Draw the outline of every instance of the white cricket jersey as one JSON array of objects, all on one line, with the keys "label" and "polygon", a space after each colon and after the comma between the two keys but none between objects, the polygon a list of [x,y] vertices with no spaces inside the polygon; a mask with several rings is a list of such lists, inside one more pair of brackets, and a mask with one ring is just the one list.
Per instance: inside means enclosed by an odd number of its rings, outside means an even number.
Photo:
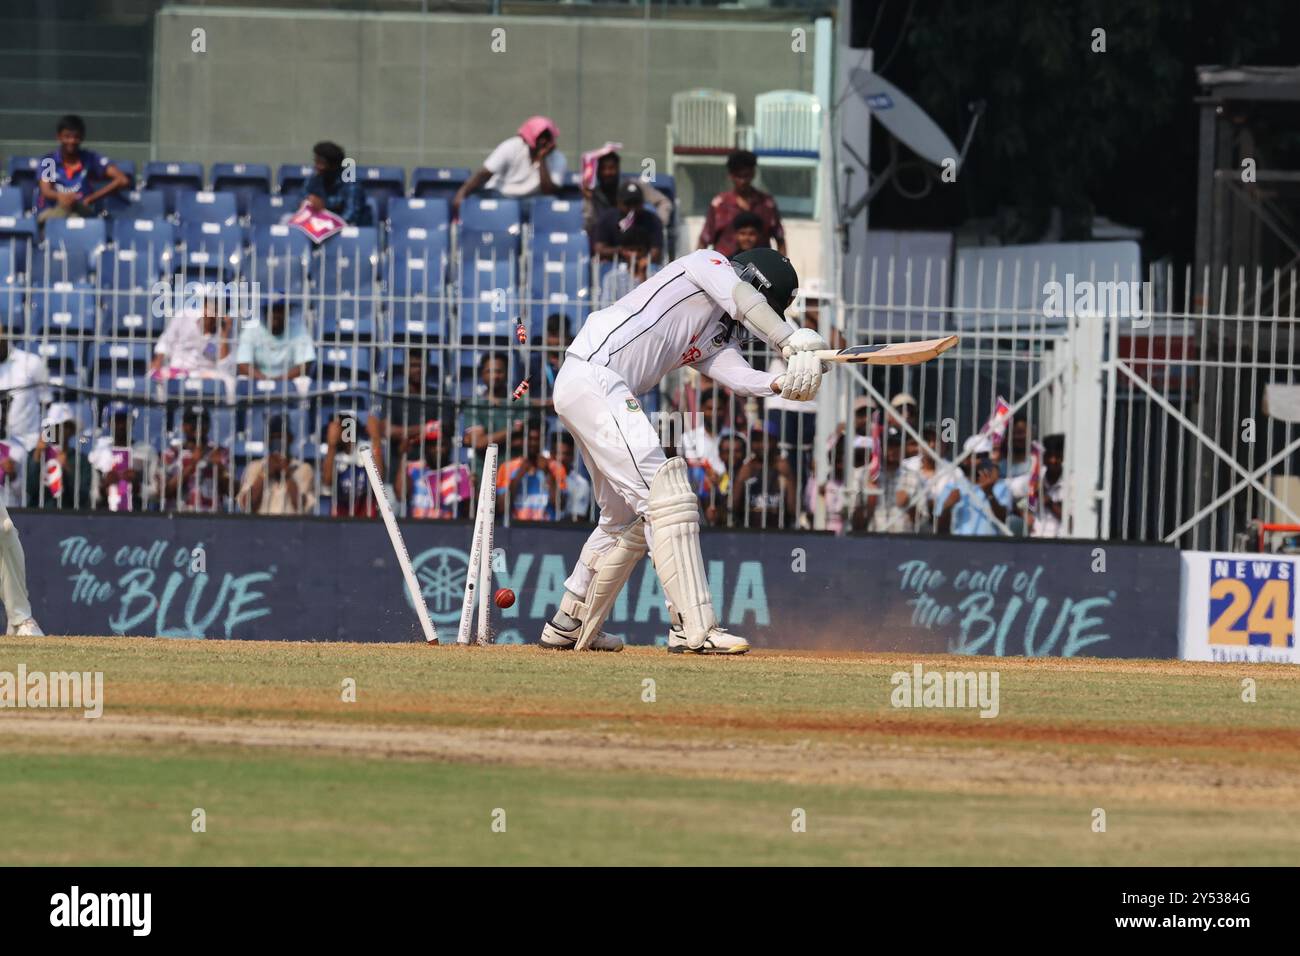
[{"label": "white cricket jersey", "polygon": [[641,394],[657,386],[668,372],[685,365],[694,366],[742,395],[771,395],[771,375],[751,369],[737,348],[731,318],[737,310],[731,293],[739,280],[727,257],[710,250],[697,250],[672,262],[610,307],[591,314],[566,353],[615,372],[625,381],[633,394]]}]

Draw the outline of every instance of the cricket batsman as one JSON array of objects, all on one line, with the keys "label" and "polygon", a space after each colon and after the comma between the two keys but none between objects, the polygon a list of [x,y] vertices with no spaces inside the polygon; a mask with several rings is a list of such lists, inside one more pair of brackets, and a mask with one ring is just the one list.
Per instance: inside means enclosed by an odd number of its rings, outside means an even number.
[{"label": "cricket batsman", "polygon": [[25,557],[18,533],[4,505],[0,502],[0,599],[3,603],[7,618],[7,634],[21,636],[43,636],[43,632],[33,618],[26,584]]},{"label": "cricket batsman", "polygon": [[[566,584],[558,611],[542,630],[541,645],[557,649],[621,651],[624,642],[602,632],[603,624],[637,563],[649,552],[667,601],[671,623],[667,649],[672,653],[744,654],[749,642],[721,627],[716,619],[701,552],[698,504],[683,457],[666,458],[657,431],[634,398],[656,386],[673,369],[689,365],[744,397],[779,395],[794,402],[814,399],[825,368],[814,352],[828,347],[817,330],[797,328],[782,316],[797,292],[798,275],[788,259],[770,247],[743,251],[730,260],[712,250],[699,250],[674,261],[610,307],[591,314],[570,347],[554,383],[555,412],[574,438],[587,463],[601,516]],[[740,351],[738,337],[741,327],[766,341],[787,360],[787,371],[775,378],[750,366]]]}]

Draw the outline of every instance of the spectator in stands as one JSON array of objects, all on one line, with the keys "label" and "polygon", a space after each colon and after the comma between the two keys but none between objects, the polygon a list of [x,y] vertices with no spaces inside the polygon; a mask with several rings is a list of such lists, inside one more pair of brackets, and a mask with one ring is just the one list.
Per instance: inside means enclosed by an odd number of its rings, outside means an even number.
[{"label": "spectator in stands", "polygon": [[43,223],[49,219],[75,216],[88,217],[97,215],[94,204],[105,197],[129,186],[129,178],[107,158],[81,146],[86,131],[84,122],[80,116],[70,114],[62,117],[57,124],[58,148],[40,158],[38,170],[38,222]]},{"label": "spectator in stands", "polygon": [[[433,353],[412,346],[403,353],[401,364],[394,367],[390,389],[393,394],[382,399],[368,419],[368,432],[375,447],[387,447],[387,452],[378,463],[381,476],[393,476],[394,481],[401,468],[401,461],[420,461],[425,456],[419,444],[430,422],[440,421],[443,416],[443,401],[438,389],[436,370],[431,370],[427,363]],[[430,383],[430,370],[435,373]]]},{"label": "spectator in stands", "polygon": [[48,406],[36,446],[31,454],[26,468],[27,500],[31,507],[58,509],[90,509],[92,504],[92,469],[86,457],[78,447],[78,424],[74,410],[67,403],[57,402]]},{"label": "spectator in stands", "polygon": [[763,221],[754,213],[746,211],[737,215],[730,225],[734,234],[737,252],[749,251],[760,246],[762,237],[764,232]]},{"label": "spectator in stands", "polygon": [[[489,444],[497,443],[502,457],[519,447],[525,423],[523,416],[511,407],[510,385],[508,380],[509,364],[506,355],[487,351],[480,360],[478,370],[480,382],[469,406],[464,411],[463,419],[464,423],[463,444],[477,452],[484,452]],[[476,455],[474,467],[475,479],[482,473],[482,459]]]},{"label": "spectator in stands", "polygon": [[751,454],[736,474],[732,494],[732,504],[738,525],[755,528],[788,528],[794,526],[798,515],[794,474],[789,461],[779,455],[778,443],[767,427],[756,425],[751,432]]},{"label": "spectator in stands", "polygon": [[557,192],[565,167],[563,157],[555,152],[558,140],[558,129],[548,117],[532,116],[522,124],[515,135],[501,142],[484,161],[484,165],[463,184],[452,199],[451,208],[453,219],[459,218],[459,211],[464,200],[484,186],[506,197],[519,198],[540,194],[553,194]]},{"label": "spectator in stands", "polygon": [[401,467],[394,475],[394,491],[398,501],[405,503],[407,516],[428,519],[470,518],[473,492],[471,472],[465,464],[453,461],[448,439],[454,429],[451,423],[435,418],[423,425],[420,435],[407,435],[402,441],[402,450],[421,453],[414,461],[404,453]]},{"label": "spectator in stands", "polygon": [[305,183],[305,203],[316,211],[328,210],[343,219],[350,226],[373,226],[372,215],[362,187],[355,179],[355,166],[351,171],[351,177],[345,176],[344,170],[345,154],[342,147],[330,141],[322,141],[313,146],[313,163],[315,171]]},{"label": "spectator in stands", "polygon": [[4,331],[0,328],[0,485],[4,504],[8,507],[22,507],[25,502],[27,484],[25,472],[29,455],[38,443],[42,416],[42,404],[52,401],[47,365],[38,355],[11,346]]},{"label": "spectator in stands", "polygon": [[936,531],[941,534],[998,536],[1000,530],[994,519],[1005,524],[1012,499],[1007,483],[999,477],[997,466],[991,459],[992,443],[986,436],[974,435],[966,444],[967,458],[965,475],[959,470],[951,471],[935,495]]},{"label": "spectator in stands", "polygon": [[725,390],[710,390],[700,395],[699,411],[695,416],[687,415],[689,428],[684,428],[680,441],[682,453],[690,465],[704,467],[715,479],[726,472],[726,466],[720,454],[717,436],[722,427],[719,423],[722,417],[720,406],[725,405],[731,397]]},{"label": "spectator in stands", "polygon": [[705,518],[708,523],[714,525],[728,524],[734,513],[734,500],[735,479],[749,454],[748,445],[742,434],[725,429],[718,437],[718,451],[723,464],[723,470],[708,489],[701,488]]},{"label": "spectator in stands", "polygon": [[226,510],[231,484],[227,450],[210,442],[211,423],[209,412],[203,406],[191,406],[184,410],[182,420],[182,439],[179,445],[165,449],[162,461],[160,495],[163,507],[180,511],[209,513]]},{"label": "spectator in stands", "polygon": [[906,423],[915,428],[917,403],[915,398],[907,392],[898,392],[890,399],[890,407],[886,410],[886,414],[891,424]]},{"label": "spectator in stands", "polygon": [[1008,431],[1007,440],[995,447],[994,459],[998,462],[1002,476],[1009,479],[1027,474],[1031,467],[1031,446],[1032,442],[1026,417],[1023,413],[1017,413],[1013,419]]},{"label": "spectator in stands", "polygon": [[156,378],[192,377],[218,379],[226,383],[228,391],[233,391],[235,364],[232,354],[233,338],[233,319],[221,307],[221,297],[212,296],[205,299],[202,310],[187,307],[172,315],[154,347],[151,375]]},{"label": "spectator in stands", "polygon": [[617,250],[617,263],[601,280],[598,308],[608,308],[645,281],[651,256],[651,237],[648,231],[641,227],[635,227],[619,234]]},{"label": "spectator in stands", "polygon": [[909,499],[905,487],[905,473],[901,466],[903,446],[901,442],[902,434],[898,428],[887,428],[882,437],[882,460],[879,473],[855,507],[853,523],[855,529],[864,528],[869,531],[881,533],[908,533],[913,530],[911,510],[907,507]]},{"label": "spectator in stands", "polygon": [[1063,476],[1063,463],[1065,436],[1061,434],[1052,434],[1043,438],[1042,472],[1034,489],[1032,468],[1006,481],[1012,497],[1026,505],[1031,538],[1057,538],[1063,535],[1062,515],[1064,487]]},{"label": "spectator in stands", "polygon": [[125,402],[117,401],[109,404],[104,411],[106,433],[98,434],[88,458],[97,475],[97,507],[115,512],[142,511],[152,500],[158,481],[158,453],[145,439],[149,436],[132,436],[133,419],[131,407]]},{"label": "spectator in stands", "polygon": [[543,521],[555,521],[559,519],[566,483],[566,472],[562,465],[542,452],[545,445],[542,419],[538,417],[529,420],[524,437],[523,454],[499,466],[497,480],[498,494],[505,495],[503,506],[514,520]]},{"label": "spectator in stands", "polygon": [[805,506],[809,515],[815,518],[819,499],[824,501],[826,529],[836,535],[845,534],[849,508],[845,488],[843,465],[843,450],[845,446],[842,428],[830,439],[827,478],[824,482],[808,481],[805,486]]},{"label": "spectator in stands", "polygon": [[532,350],[529,366],[530,398],[552,407],[555,379],[564,360],[566,350],[571,341],[568,318],[559,312],[547,316],[542,348]]},{"label": "spectator in stands", "polygon": [[554,434],[553,456],[555,461],[564,471],[566,477],[564,490],[561,495],[561,520],[584,522],[589,520],[591,507],[591,482],[577,467],[575,439],[568,431],[556,430]]},{"label": "spectator in stands", "polygon": [[752,212],[759,218],[762,226],[758,244],[769,247],[774,241],[779,252],[786,254],[785,236],[776,202],[772,196],[753,187],[757,166],[757,158],[753,152],[738,150],[729,155],[725,166],[734,188],[716,195],[710,205],[698,243],[698,248],[711,247],[730,259],[738,250],[734,224],[741,212]]},{"label": "spectator in stands", "polygon": [[601,212],[594,231],[593,244],[595,255],[601,259],[619,259],[627,262],[630,268],[636,267],[633,257],[642,254],[639,249],[622,241],[622,237],[630,233],[645,233],[649,238],[649,260],[655,263],[663,262],[664,231],[663,225],[658,216],[645,208],[643,188],[637,181],[630,180],[619,185],[617,206]]},{"label": "spectator in stands", "polygon": [[334,415],[326,427],[326,451],[322,464],[322,494],[330,498],[330,516],[352,516],[375,517],[376,510],[367,472],[361,460],[362,453],[358,437],[360,427],[359,416],[355,410],[347,410]]},{"label": "spectator in stands", "polygon": [[305,376],[309,364],[315,360],[315,349],[308,332],[303,327],[290,328],[286,300],[282,296],[268,303],[266,320],[246,327],[240,332],[236,359],[239,375],[255,379],[292,380]]},{"label": "spectator in stands", "polygon": [[236,502],[241,511],[263,515],[311,515],[316,513],[315,471],[310,465],[292,455],[294,436],[288,421],[284,415],[274,415],[268,421],[266,454],[263,458],[250,462],[245,469]]},{"label": "spectator in stands", "polygon": [[[597,164],[596,183],[593,188],[583,188],[584,205],[583,209],[584,227],[594,244],[596,240],[596,228],[604,212],[616,210],[620,202],[621,161],[618,153],[610,152],[601,157]],[[637,179],[642,193],[642,202],[652,205],[661,225],[661,231],[667,229],[673,216],[673,201],[644,179]]]},{"label": "spectator in stands", "polygon": [[947,484],[953,468],[945,462],[935,460],[939,450],[938,431],[933,424],[927,424],[920,430],[926,449],[918,449],[919,453],[903,460],[901,464],[902,475],[899,483],[900,499],[908,509],[911,519],[913,531],[917,533],[930,533],[934,531],[934,501],[940,486]]}]

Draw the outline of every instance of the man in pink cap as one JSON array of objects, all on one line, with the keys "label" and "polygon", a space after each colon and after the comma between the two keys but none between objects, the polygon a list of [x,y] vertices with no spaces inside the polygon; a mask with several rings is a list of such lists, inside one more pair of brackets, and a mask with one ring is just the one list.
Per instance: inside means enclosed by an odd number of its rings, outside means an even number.
[{"label": "man in pink cap", "polygon": [[548,117],[532,116],[522,124],[515,135],[500,143],[485,160],[484,165],[463,184],[452,201],[452,216],[458,218],[460,206],[466,198],[484,186],[507,197],[516,198],[557,192],[565,164],[559,154],[553,155],[558,139],[558,129]]}]

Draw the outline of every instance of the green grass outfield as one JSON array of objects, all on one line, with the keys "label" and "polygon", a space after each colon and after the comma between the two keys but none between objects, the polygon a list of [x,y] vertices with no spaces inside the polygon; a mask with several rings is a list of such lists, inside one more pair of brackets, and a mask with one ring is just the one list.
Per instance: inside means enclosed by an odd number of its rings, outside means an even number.
[{"label": "green grass outfield", "polygon": [[[105,676],[104,716],[88,721],[75,712],[0,709],[0,831],[8,864],[1149,864],[1295,864],[1300,862],[1300,668],[1155,662],[757,653],[738,659],[680,657],[649,649],[614,655],[553,653],[529,647],[429,648],[419,645],[294,644],[90,638],[23,640],[0,641],[0,671],[100,671]],[[928,670],[996,670],[1000,680],[1000,715],[983,720],[972,710],[900,709],[890,706],[890,676],[919,662]],[[1242,678],[1255,679],[1255,703],[1242,701]],[[206,815],[206,833],[191,831],[196,807]],[[356,702],[343,701],[345,681],[355,681]],[[1093,830],[1098,809],[1105,812],[1105,833]]]}]

